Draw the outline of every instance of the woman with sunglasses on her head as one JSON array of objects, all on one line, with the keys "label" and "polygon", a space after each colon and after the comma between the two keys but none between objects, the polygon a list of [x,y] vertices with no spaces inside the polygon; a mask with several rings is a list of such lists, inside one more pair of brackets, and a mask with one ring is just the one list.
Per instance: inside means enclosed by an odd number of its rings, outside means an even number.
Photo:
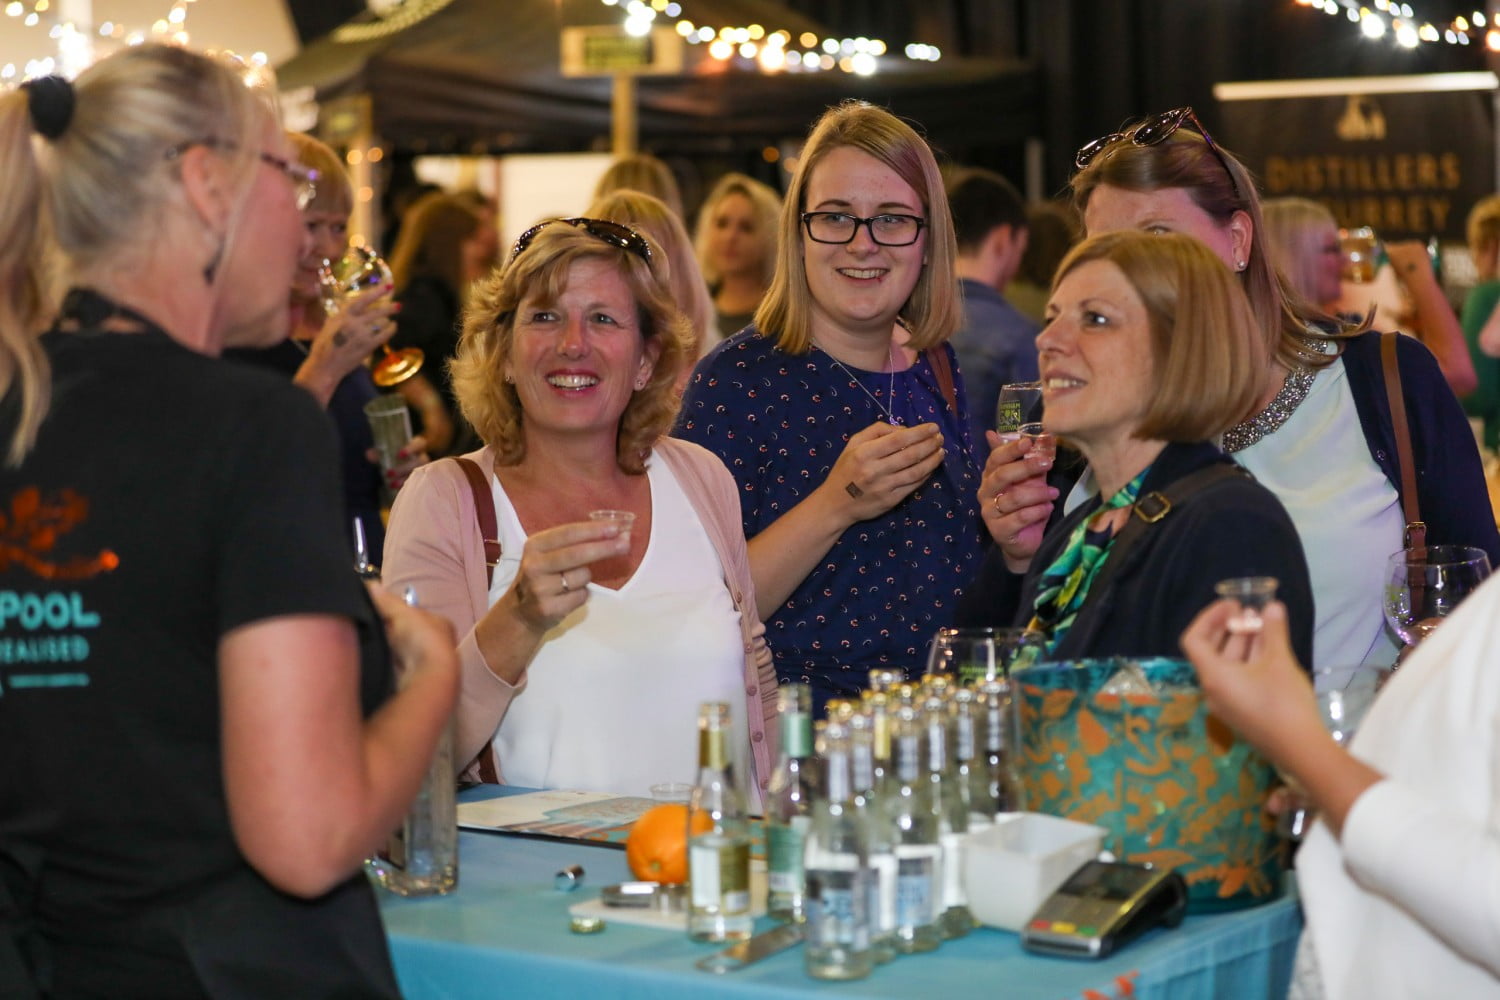
[{"label": "woman with sunglasses on her head", "polygon": [[971,449],[965,400],[946,339],[959,323],[953,230],[941,178],[929,146],[905,123],[873,105],[850,101],[825,113],[809,136],[783,207],[776,276],[752,326],[725,341],[699,364],[689,384],[676,433],[718,452],[737,480],[757,593],[781,680],[810,683],[816,704],[863,689],[869,668],[891,666],[920,673],[932,634],[952,621],[957,596],[978,565],[981,537],[975,502],[979,468]]},{"label": "woman with sunglasses on her head", "polygon": [[[1379,335],[1342,325],[1288,290],[1265,253],[1260,200],[1247,169],[1203,132],[1189,108],[1183,108],[1087,144],[1079,152],[1072,188],[1089,235],[1125,229],[1183,233],[1200,239],[1240,276],[1270,359],[1268,364],[1242,373],[1255,385],[1254,403],[1222,437],[1222,447],[1278,497],[1298,529],[1317,597],[1314,663],[1392,662],[1396,650],[1385,629],[1381,604],[1385,559],[1403,547],[1404,527],[1397,436],[1386,395]],[[1489,513],[1480,463],[1466,420],[1431,354],[1412,338],[1402,337],[1397,350],[1419,504],[1428,544],[1459,543],[1479,546],[1500,558],[1500,535]],[[1044,477],[1051,463],[1027,456],[1028,442],[1001,443],[994,437],[980,496],[988,527],[1008,568],[1028,566],[1055,506],[1070,510],[1089,492],[1088,475],[1063,503]]]},{"label": "woman with sunglasses on her head", "polygon": [[[281,377],[218,360],[222,348],[267,346],[286,336],[286,294],[306,238],[299,207],[311,199],[314,178],[294,162],[269,96],[254,93],[231,67],[178,47],[147,45],[122,49],[69,82],[47,77],[0,97],[0,232],[0,370],[5,373],[0,501],[8,516],[0,590],[17,603],[0,642],[0,979],[8,996],[145,998],[398,997],[376,903],[360,862],[384,841],[416,792],[457,695],[457,666],[446,624],[376,589],[367,594],[352,571],[340,508],[332,433],[313,399]],[[59,305],[39,278],[54,268],[71,289]],[[392,654],[408,678],[392,697]]]},{"label": "woman with sunglasses on her head", "polygon": [[[317,173],[316,191],[301,212],[310,240],[298,262],[290,292],[290,336],[279,344],[266,349],[235,349],[224,352],[226,357],[280,371],[314,396],[331,418],[338,434],[346,526],[357,519],[362,527],[370,560],[376,567],[382,564],[384,536],[382,478],[369,421],[362,408],[379,393],[367,366],[371,353],[387,342],[396,330],[392,317],[396,310],[389,287],[363,290],[331,315],[326,314],[320,274],[326,263],[337,260],[347,248],[347,226],[354,199],[351,185],[336,151],[304,133],[286,133],[299,165]],[[413,468],[426,461],[425,440],[418,435],[403,447],[401,460],[386,473],[384,485],[394,492]]]},{"label": "woman with sunglasses on her head", "polygon": [[1007,573],[997,561],[988,562],[981,586],[964,598],[965,624],[1024,625],[1045,635],[1049,660],[1105,656],[1176,656],[1179,636],[1198,611],[1213,602],[1218,581],[1249,577],[1273,577],[1292,616],[1292,633],[1299,656],[1311,656],[1313,597],[1297,532],[1280,503],[1211,442],[1247,410],[1257,390],[1237,373],[1266,364],[1269,354],[1245,297],[1228,269],[1201,242],[1176,233],[1153,236],[1129,230],[1095,236],[1071,251],[1059,267],[1037,344],[1044,391],[1045,429],[1075,447],[1087,459],[1099,495],[1050,526],[1029,564]]},{"label": "woman with sunglasses on her head", "polygon": [[[477,452],[417,469],[396,499],[389,527],[384,578],[390,586],[413,585],[456,629],[463,674],[457,737],[458,756],[468,778],[534,787],[561,787],[646,796],[652,783],[693,781],[696,710],[705,701],[729,702],[752,754],[756,784],[768,779],[775,742],[775,683],[764,648],[732,480],[720,462],[702,448],[665,437],[677,407],[677,381],[690,356],[688,323],[673,301],[658,247],[615,222],[582,218],[547,222],[521,235],[506,266],[478,285],[466,313],[452,379],[462,410],[487,445]],[[590,518],[596,511],[628,511],[634,526]]]}]

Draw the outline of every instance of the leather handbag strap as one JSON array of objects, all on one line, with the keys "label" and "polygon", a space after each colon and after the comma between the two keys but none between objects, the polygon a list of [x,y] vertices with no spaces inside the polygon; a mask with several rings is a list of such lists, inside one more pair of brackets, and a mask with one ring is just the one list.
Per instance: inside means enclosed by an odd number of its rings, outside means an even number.
[{"label": "leather handbag strap", "polygon": [[939,346],[927,349],[923,353],[932,369],[940,390],[951,413],[958,414],[958,408],[953,371],[947,352]]},{"label": "leather handbag strap", "polygon": [[1109,582],[1124,564],[1126,555],[1151,528],[1206,487],[1225,479],[1250,476],[1245,470],[1236,464],[1217,462],[1180,478],[1161,489],[1139,497],[1131,509],[1133,515],[1113,538],[1104,562],[1090,585],[1085,606],[1097,595],[1105,593]]},{"label": "leather handbag strap", "polygon": [[483,472],[477,464],[468,458],[454,458],[465,474],[474,498],[476,516],[480,529],[486,567],[486,583],[492,586],[494,570],[501,556],[501,547],[498,537],[497,519],[492,492]]},{"label": "leather handbag strap", "polygon": [[[486,567],[486,586],[492,586],[495,567],[500,559],[502,549],[498,537],[498,527],[493,495],[486,477],[480,467],[469,458],[455,457],[456,461],[467,479],[473,495],[477,520],[480,528]],[[491,784],[501,784],[493,743],[487,743],[477,756],[480,782]]]},{"label": "leather handbag strap", "polygon": [[1388,331],[1381,334],[1381,356],[1386,392],[1391,413],[1401,482],[1401,501],[1406,522],[1404,547],[1420,547],[1426,545],[1426,526],[1421,517],[1416,480],[1416,468],[1412,451],[1409,427],[1400,377],[1397,350],[1397,340],[1399,333]]}]

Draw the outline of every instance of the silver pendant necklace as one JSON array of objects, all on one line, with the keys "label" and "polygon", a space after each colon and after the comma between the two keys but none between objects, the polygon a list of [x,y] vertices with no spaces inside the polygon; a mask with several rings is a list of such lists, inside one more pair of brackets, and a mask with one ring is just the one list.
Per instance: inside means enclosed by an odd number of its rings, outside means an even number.
[{"label": "silver pendant necklace", "polygon": [[894,380],[896,365],[894,349],[894,341],[892,341],[889,350],[889,380],[887,400],[890,405],[882,404],[879,398],[866,387],[850,369],[825,349],[824,352],[834,364],[844,373],[851,383],[864,392],[885,418],[887,423],[893,426],[902,426],[902,422],[893,414],[894,394]]}]

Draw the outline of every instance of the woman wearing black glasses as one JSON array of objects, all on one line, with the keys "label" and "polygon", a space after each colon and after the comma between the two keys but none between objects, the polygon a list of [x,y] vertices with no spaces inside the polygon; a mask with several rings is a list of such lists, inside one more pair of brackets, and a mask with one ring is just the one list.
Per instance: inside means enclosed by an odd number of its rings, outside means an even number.
[{"label": "woman wearing black glasses", "polygon": [[[1295,523],[1306,553],[1316,600],[1314,663],[1392,662],[1396,650],[1385,630],[1381,605],[1385,557],[1402,548],[1405,527],[1397,433],[1410,432],[1417,497],[1428,544],[1456,543],[1480,546],[1500,558],[1500,536],[1489,510],[1478,454],[1465,419],[1431,354],[1412,338],[1399,338],[1397,354],[1407,420],[1398,428],[1386,395],[1379,334],[1344,326],[1288,290],[1264,250],[1260,199],[1247,169],[1207,135],[1189,108],[1181,108],[1088,143],[1079,152],[1072,187],[1089,235],[1121,229],[1184,233],[1205,242],[1241,279],[1273,363],[1245,374],[1259,389],[1254,407],[1222,436],[1222,447],[1277,495]],[[1042,477],[1047,463],[1023,457],[1029,445],[994,441],[980,495],[989,529],[1012,570],[1029,564],[1058,494]],[[1092,479],[1087,474],[1062,505],[1070,510],[1088,494]]]},{"label": "woman wearing black glasses", "polygon": [[776,691],[759,626],[733,482],[721,463],[704,449],[665,437],[676,411],[678,377],[691,359],[691,326],[674,302],[659,248],[622,224],[571,218],[538,225],[519,238],[507,266],[479,284],[467,310],[452,381],[464,414],[487,444],[477,452],[418,469],[397,497],[386,538],[386,585],[412,587],[455,626],[463,672],[456,747],[468,777],[492,782],[648,795],[652,783],[694,781],[694,730],[700,702],[728,701],[752,752],[756,785],[769,779]]},{"label": "woman wearing black glasses", "polygon": [[928,145],[906,123],[871,105],[851,102],[827,111],[808,139],[784,204],[775,277],[751,327],[730,338],[700,363],[688,387],[676,434],[715,450],[736,477],[758,597],[781,680],[810,683],[817,704],[861,689],[871,668],[892,666],[920,672],[933,631],[950,623],[960,589],[976,570],[981,536],[975,501],[979,468],[970,444],[965,400],[946,340],[959,323],[953,230],[941,178]]}]

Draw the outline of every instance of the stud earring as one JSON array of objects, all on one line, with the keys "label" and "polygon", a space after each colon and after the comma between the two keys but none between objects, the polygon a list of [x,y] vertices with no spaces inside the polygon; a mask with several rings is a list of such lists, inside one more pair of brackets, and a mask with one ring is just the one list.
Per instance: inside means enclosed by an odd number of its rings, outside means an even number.
[{"label": "stud earring", "polygon": [[1247,266],[1247,261],[1236,259],[1235,264],[1235,270],[1243,272]]},{"label": "stud earring", "polygon": [[634,384],[634,388],[638,391],[644,389],[647,383],[646,379],[643,377],[637,379]]}]

